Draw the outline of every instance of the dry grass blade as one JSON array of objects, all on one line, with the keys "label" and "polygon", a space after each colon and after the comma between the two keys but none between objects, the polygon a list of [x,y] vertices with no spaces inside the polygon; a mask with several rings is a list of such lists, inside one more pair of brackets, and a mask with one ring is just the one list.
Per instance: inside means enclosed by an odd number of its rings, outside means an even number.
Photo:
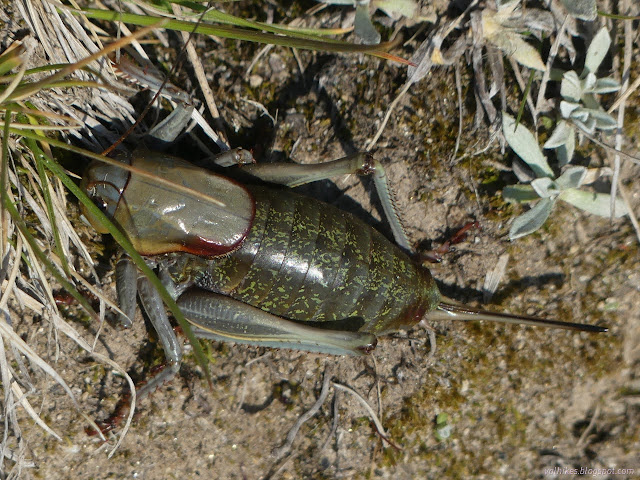
[{"label": "dry grass blade", "polygon": [[[4,458],[9,458],[10,451],[8,443],[9,431],[13,431],[20,432],[20,428],[16,414],[16,407],[13,394],[13,390],[7,388],[4,392],[4,397],[1,402],[4,408],[4,429],[2,441],[0,444],[0,463],[4,463]],[[13,376],[13,372],[10,370],[3,339],[0,335],[0,379],[3,385],[17,385],[14,381]],[[7,319],[8,313],[3,308],[1,311]],[[41,419],[36,415],[37,420]],[[18,398],[23,398],[20,394]],[[20,442],[22,447],[23,442]]]},{"label": "dry grass blade", "polygon": [[[625,44],[623,69],[621,73],[622,83],[621,90],[625,93],[614,103],[618,111],[617,121],[618,127],[615,138],[615,147],[617,151],[622,150],[624,139],[622,133],[623,131],[627,93],[638,88],[640,78],[635,81],[634,85],[630,86],[630,76],[632,65],[633,54],[632,54],[634,42],[633,37],[635,33],[631,22],[625,22],[623,27]],[[613,217],[615,213],[615,199],[619,190],[624,201],[632,224],[635,230],[639,242],[640,240],[640,225],[636,214],[632,206],[629,196],[623,186],[620,178],[621,164],[620,154],[615,154],[613,160],[613,173],[611,189],[611,212]]]},{"label": "dry grass blade", "polygon": [[411,82],[406,82],[400,91],[396,96],[389,106],[386,112],[383,120],[381,124],[373,138],[368,141],[365,147],[365,150],[369,151],[375,146],[380,137],[384,131],[389,120],[392,114],[401,100],[408,91],[412,84]]},{"label": "dry grass blade", "polygon": [[23,64],[13,79],[9,84],[6,89],[0,96],[0,104],[4,103],[13,93],[21,82],[23,78],[27,68],[27,66]]},{"label": "dry grass blade", "polygon": [[324,373],[324,378],[322,388],[319,397],[312,407],[298,418],[298,420],[288,433],[284,444],[278,449],[274,453],[277,462],[286,456],[290,451],[296,436],[300,428],[317,413],[325,402],[329,392],[331,376],[331,369],[327,367]]},{"label": "dry grass blade", "polygon": [[[188,187],[166,179],[152,172],[129,165],[105,156],[82,149],[54,139],[47,139],[47,143],[54,146],[80,154],[84,156],[128,171],[145,178],[174,191],[178,191],[197,199],[219,207],[225,207],[224,203],[211,195],[205,194]],[[11,127],[10,133],[19,133],[28,138],[40,138],[27,131],[19,132]]]},{"label": "dry grass blade", "polygon": [[[169,20],[164,23],[165,28],[173,30],[191,32],[253,42],[271,44],[288,47],[338,53],[363,53],[379,57],[388,60],[408,65],[412,63],[387,51],[397,45],[393,42],[380,43],[376,45],[361,45],[288,31],[273,33],[232,26],[207,24],[200,24],[194,29],[195,23],[190,21]],[[87,9],[75,12],[83,14],[90,18],[99,19],[116,22],[121,22],[144,26],[155,24],[160,18],[119,12],[112,12],[94,9]],[[262,30],[279,30],[272,26],[264,24],[258,27]]]},{"label": "dry grass blade", "polygon": [[464,12],[457,17],[430,34],[427,38],[418,48],[410,60],[414,63],[408,67],[407,74],[408,78],[389,106],[381,123],[376,133],[366,144],[365,149],[370,150],[374,147],[384,131],[392,114],[402,99],[407,93],[412,85],[423,79],[430,71],[434,65],[451,65],[457,62],[466,49],[466,42],[463,36],[446,52],[441,51],[442,44],[446,38],[454,29],[458,28],[462,21],[477,4],[477,0],[473,0],[466,8]]},{"label": "dry grass blade", "polygon": [[[92,346],[88,344],[70,324],[62,319],[60,316],[54,317],[55,325],[60,331],[86,351],[98,361],[110,366],[114,370],[119,372],[127,382],[131,393],[131,407],[124,426],[118,440],[111,451],[110,456],[115,453],[123,441],[130,426],[135,412],[136,398],[136,390],[134,382],[126,371],[117,363],[106,356],[94,351]],[[100,431],[94,421],[85,415],[81,414],[96,431]]]},{"label": "dry grass blade", "polygon": [[53,83],[60,80],[97,60],[102,58],[109,53],[125,46],[134,38],[138,38],[147,34],[155,28],[161,27],[164,21],[160,21],[150,26],[141,28],[130,37],[115,41],[106,46],[102,50],[63,68],[57,72],[37,82],[27,84],[15,89],[8,98],[13,101],[17,101],[25,99],[48,87]]},{"label": "dry grass blade", "polygon": [[506,268],[510,255],[507,253],[500,256],[494,269],[486,273],[485,281],[483,287],[483,300],[486,304],[490,300],[496,291],[503,277],[506,272]]},{"label": "dry grass blade", "polygon": [[374,424],[378,432],[384,440],[391,444],[388,438],[388,435],[385,430],[381,422],[373,409],[363,397],[357,392],[353,389],[345,385],[333,382],[334,387],[338,389],[349,393],[355,397],[360,403],[364,408],[370,417]]},{"label": "dry grass blade", "polygon": [[[223,142],[228,143],[227,135],[226,135],[223,122],[216,103],[212,90],[206,77],[205,70],[188,33],[186,32],[181,32],[181,37],[183,42],[186,47],[188,58],[194,70],[201,91]],[[174,4],[172,6],[174,14],[179,15],[182,8]]]},{"label": "dry grass blade", "polygon": [[[13,423],[4,430],[13,433],[18,442],[22,442],[14,406],[20,405],[24,411],[38,426],[58,440],[62,437],[45,423],[31,403],[15,377],[16,373],[10,368],[4,347],[5,343],[10,346],[15,355],[24,355],[33,367],[42,371],[60,385],[85,421],[97,428],[94,421],[84,413],[70,387],[52,366],[21,338],[5,319],[10,320],[11,316],[7,309],[8,303],[13,299],[22,309],[27,308],[51,322],[55,340],[55,357],[60,356],[58,331],[62,333],[98,360],[121,372],[133,389],[133,383],[124,370],[111,360],[93,351],[93,347],[83,340],[75,329],[63,320],[57,310],[48,277],[40,265],[47,263],[53,274],[67,266],[67,274],[76,274],[69,269],[70,243],[76,245],[95,276],[89,254],[67,218],[65,194],[61,183],[58,179],[49,180],[40,165],[40,171],[36,172],[25,156],[13,150],[21,162],[22,172],[20,176],[9,168],[10,135],[19,135],[35,130],[75,128],[80,123],[66,116],[24,107],[16,102],[38,93],[44,88],[75,83],[60,80],[77,69],[98,58],[103,54],[96,54],[73,65],[62,68],[56,73],[36,82],[25,83],[26,65],[20,65],[20,70],[7,83],[2,92],[2,100],[8,107],[5,112],[4,131],[2,146],[2,194],[3,198],[2,221],[3,242],[2,247],[3,260],[9,261],[8,278],[2,282],[1,310],[7,314],[0,322],[0,335],[2,343],[2,358],[0,364],[4,394],[3,410],[6,414],[5,421]],[[35,213],[46,239],[55,236],[58,254],[47,259],[37,242],[31,237],[24,243],[24,234],[32,235],[15,223],[22,220],[15,209],[12,185],[18,193],[19,199]],[[29,270],[30,280],[21,280],[22,285],[28,285],[32,291],[28,295],[15,284],[20,272],[22,254],[26,261],[23,266]],[[66,127],[37,125],[37,118],[66,123]],[[13,451],[10,446],[13,439],[5,434],[1,446],[3,452]],[[13,112],[23,116],[19,123],[10,121]],[[12,455],[22,461],[18,468],[30,463],[20,456]],[[123,431],[128,429],[133,412],[133,408]],[[115,43],[113,49],[125,44],[126,40]],[[2,66],[6,67],[7,54],[4,53]],[[29,141],[42,139],[37,133]],[[7,243],[14,237],[15,248]],[[23,125],[26,119],[31,120],[31,125]],[[46,154],[37,148],[40,158]],[[36,147],[35,142],[30,144],[33,152]],[[22,365],[22,358],[13,359]],[[13,207],[13,216],[7,215]],[[13,261],[9,258],[13,251]]]},{"label": "dry grass blade", "polygon": [[[52,378],[62,387],[80,413],[81,409],[75,397],[70,388],[60,375],[28,345],[15,332],[4,320],[0,324],[0,336],[9,343],[14,346],[36,366],[43,370],[48,375]],[[20,402],[30,416],[32,416],[33,420],[49,433],[59,440],[62,438],[46,425],[33,410],[24,396],[19,386],[14,382],[9,382],[4,385],[11,385],[13,392],[17,394]],[[91,422],[90,418],[83,414],[86,420]],[[7,395],[7,391],[5,391],[5,396]]]}]

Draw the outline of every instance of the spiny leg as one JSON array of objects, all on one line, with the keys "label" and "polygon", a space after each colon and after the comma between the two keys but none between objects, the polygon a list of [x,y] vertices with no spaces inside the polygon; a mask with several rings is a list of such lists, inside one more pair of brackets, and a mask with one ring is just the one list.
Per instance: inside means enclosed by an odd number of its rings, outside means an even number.
[{"label": "spiny leg", "polygon": [[116,288],[118,303],[124,315],[118,315],[118,320],[124,328],[130,328],[135,315],[137,304],[137,286],[138,270],[136,265],[127,254],[123,252],[116,264],[115,272],[116,276]]},{"label": "spiny leg", "polygon": [[182,349],[179,341],[174,332],[166,312],[165,306],[159,294],[151,282],[144,276],[138,277],[138,292],[145,311],[157,334],[164,351],[167,365],[160,373],[156,375],[150,380],[137,392],[139,398],[143,398],[164,383],[169,381],[178,373],[182,357]]},{"label": "spiny leg", "polygon": [[193,105],[183,102],[179,102],[176,108],[163,120],[152,128],[147,134],[147,141],[149,148],[155,151],[160,151],[164,150],[173,143],[176,139],[188,125],[191,119],[194,108]]},{"label": "spiny leg", "polygon": [[[207,136],[213,140],[221,150],[228,150],[228,146],[211,127],[199,111],[191,106],[194,102],[192,97],[188,93],[169,82],[164,82],[164,75],[159,71],[150,63],[146,63],[142,66],[137,64],[126,56],[122,56],[116,65],[121,71],[127,75],[128,79],[144,87],[153,93],[160,91],[160,95],[168,100],[172,103],[178,104],[183,110],[190,110],[190,115],[194,122],[198,124]],[[188,119],[184,120],[171,119],[168,123],[177,127],[170,126],[169,130],[178,132],[181,130],[176,126],[181,124],[183,129],[187,127]],[[151,137],[167,142],[171,134],[167,135],[164,133],[150,133]],[[176,117],[182,117],[183,113],[181,111]]]},{"label": "spiny leg", "polygon": [[[121,308],[128,317],[121,316],[121,322],[128,322],[135,314],[135,297],[137,291],[149,319],[157,333],[165,354],[166,363],[154,372],[150,372],[151,378],[141,387],[137,389],[137,399],[144,398],[163,384],[169,381],[178,373],[182,357],[182,349],[170,323],[162,300],[156,289],[146,277],[140,275],[136,268],[132,269],[135,275],[132,285],[130,276],[133,263],[129,256],[123,255],[116,266],[118,280],[124,284],[117,283],[119,302],[130,302],[133,293],[132,306],[126,308],[121,304]],[[106,420],[96,422],[103,434],[116,428],[129,411],[131,399],[130,394],[126,394],[119,401],[112,415]],[[86,429],[87,434],[95,436],[98,432],[92,429]]]},{"label": "spiny leg", "polygon": [[377,341],[374,335],[367,333],[324,329],[301,324],[276,316],[226,296],[198,289],[191,289],[182,295],[176,302],[188,321],[194,325],[194,333],[199,337],[276,348],[286,348],[338,355],[365,355],[375,348]]}]

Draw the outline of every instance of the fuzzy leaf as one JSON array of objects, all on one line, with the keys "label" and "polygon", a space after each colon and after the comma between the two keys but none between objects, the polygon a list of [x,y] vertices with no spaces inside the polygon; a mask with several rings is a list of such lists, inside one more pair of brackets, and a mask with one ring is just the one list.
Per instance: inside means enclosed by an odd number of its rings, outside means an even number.
[{"label": "fuzzy leaf", "polygon": [[419,13],[419,4],[413,0],[373,0],[372,4],[374,7],[384,11],[388,16],[395,19],[398,15],[406,17],[409,19],[415,20],[415,19]]},{"label": "fuzzy leaf", "polygon": [[553,172],[542,152],[535,138],[531,132],[521,124],[515,129],[516,122],[514,118],[506,113],[503,113],[503,133],[508,144],[521,159],[526,162],[538,177],[553,177]]},{"label": "fuzzy leaf", "polygon": [[591,184],[597,181],[601,177],[605,176],[610,177],[613,175],[613,170],[609,167],[601,167],[599,168],[593,168],[587,169],[583,183],[584,184]]},{"label": "fuzzy leaf", "polygon": [[596,84],[592,90],[596,94],[602,94],[614,92],[620,90],[620,85],[614,78],[610,77],[605,77],[597,80]]},{"label": "fuzzy leaf", "polygon": [[551,179],[547,177],[542,177],[544,178],[539,178],[532,181],[531,185],[540,198],[551,198],[556,196],[561,192],[557,184]]},{"label": "fuzzy leaf", "polygon": [[595,119],[596,123],[596,128],[603,130],[611,130],[616,128],[617,124],[616,120],[610,115],[606,112],[602,110],[590,110],[590,116]]},{"label": "fuzzy leaf", "polygon": [[575,71],[572,70],[565,73],[562,80],[561,85],[561,96],[566,99],[572,102],[579,102],[583,94],[582,83],[579,78]]},{"label": "fuzzy leaf", "polygon": [[573,111],[581,107],[579,103],[570,102],[563,100],[560,103],[560,111],[563,118],[570,118]]},{"label": "fuzzy leaf", "polygon": [[354,23],[354,31],[357,36],[362,39],[363,43],[367,45],[374,45],[380,43],[381,36],[375,28],[370,18],[369,11],[369,1],[359,2],[356,5],[356,13]]},{"label": "fuzzy leaf", "polygon": [[543,146],[543,148],[548,149],[554,149],[566,144],[571,136],[572,136],[574,131],[572,127],[566,121],[562,120],[558,122],[558,123],[552,134],[548,139]]},{"label": "fuzzy leaf", "polygon": [[601,109],[601,105],[595,95],[591,93],[584,92],[581,101],[582,105],[581,106],[588,109],[599,110]]},{"label": "fuzzy leaf", "polygon": [[583,92],[591,92],[594,87],[595,87],[597,80],[597,78],[594,73],[590,72],[588,72],[584,77],[582,80],[582,86]]},{"label": "fuzzy leaf", "polygon": [[535,48],[525,41],[516,33],[509,30],[502,30],[488,36],[487,40],[522,65],[535,70],[544,71],[546,67],[540,56],[539,52]]},{"label": "fuzzy leaf", "polygon": [[528,184],[537,177],[533,170],[522,160],[518,157],[515,157],[512,162],[512,166],[513,172],[518,179],[520,183],[524,184]]},{"label": "fuzzy leaf", "polygon": [[587,173],[587,169],[582,166],[574,166],[566,169],[556,180],[557,185],[564,190],[571,188],[578,188],[583,184],[585,177]]},{"label": "fuzzy leaf", "polygon": [[[610,206],[611,198],[609,194],[598,193],[572,188],[562,192],[559,198],[583,210],[596,215],[604,217],[611,217],[611,212]],[[615,205],[615,217],[618,218],[627,215],[627,209],[624,203],[620,198],[616,198]]]},{"label": "fuzzy leaf", "polygon": [[516,185],[511,185],[504,188],[502,194],[503,198],[508,202],[513,203],[524,203],[532,201],[538,199],[539,197],[533,188],[529,185],[523,185],[520,184]]},{"label": "fuzzy leaf", "polygon": [[571,117],[573,120],[577,120],[581,122],[585,122],[589,119],[590,115],[590,110],[586,108],[582,107],[578,107],[571,113]]},{"label": "fuzzy leaf", "polygon": [[568,138],[566,143],[558,148],[557,153],[558,166],[562,167],[570,163],[573,157],[575,151],[576,139],[576,135],[575,128],[571,127],[571,132]]},{"label": "fuzzy leaf", "polygon": [[510,230],[509,235],[510,240],[514,240],[523,236],[530,234],[540,228],[548,218],[556,201],[546,198],[539,201],[535,206],[525,213],[515,219]]},{"label": "fuzzy leaf", "polygon": [[596,121],[593,117],[588,117],[586,121],[582,121],[578,119],[574,119],[574,124],[579,128],[589,135],[593,135],[595,133]]},{"label": "fuzzy leaf", "polygon": [[340,5],[345,5],[354,6],[355,2],[354,0],[317,0],[318,2],[327,4]]},{"label": "fuzzy leaf", "polygon": [[611,40],[607,29],[603,26],[594,37],[587,51],[585,62],[585,68],[584,72],[590,72],[595,73],[602,62],[608,51],[611,43]]},{"label": "fuzzy leaf", "polygon": [[596,0],[562,0],[563,4],[569,13],[574,17],[578,19],[587,21],[591,21],[595,20],[597,13],[596,4]]}]

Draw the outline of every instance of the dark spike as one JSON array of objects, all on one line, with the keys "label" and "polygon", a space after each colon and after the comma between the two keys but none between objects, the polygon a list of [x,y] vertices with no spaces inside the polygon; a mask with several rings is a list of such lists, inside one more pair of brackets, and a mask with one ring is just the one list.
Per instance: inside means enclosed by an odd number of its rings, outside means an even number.
[{"label": "dark spike", "polygon": [[485,320],[504,323],[520,324],[545,327],[550,328],[557,328],[595,333],[607,332],[609,328],[592,325],[558,321],[554,320],[542,319],[537,317],[522,315],[516,315],[490,312],[472,307],[460,305],[456,305],[440,301],[437,310],[447,313],[446,318],[457,320],[471,321],[472,320]]}]

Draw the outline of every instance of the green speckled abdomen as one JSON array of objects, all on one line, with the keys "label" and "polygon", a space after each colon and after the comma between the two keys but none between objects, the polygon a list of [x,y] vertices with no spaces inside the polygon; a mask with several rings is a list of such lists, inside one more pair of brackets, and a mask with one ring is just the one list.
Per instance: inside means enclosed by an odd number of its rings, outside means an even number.
[{"label": "green speckled abdomen", "polygon": [[415,325],[427,311],[434,309],[439,301],[439,293],[429,271],[415,264],[406,254],[377,231],[352,215],[314,199],[286,191],[248,186],[256,201],[254,223],[241,247],[229,255],[212,259],[181,253],[171,254],[176,261],[170,272],[176,282],[192,281],[200,288],[220,293],[285,318],[301,322],[333,322],[360,317],[359,330],[377,335]]}]

